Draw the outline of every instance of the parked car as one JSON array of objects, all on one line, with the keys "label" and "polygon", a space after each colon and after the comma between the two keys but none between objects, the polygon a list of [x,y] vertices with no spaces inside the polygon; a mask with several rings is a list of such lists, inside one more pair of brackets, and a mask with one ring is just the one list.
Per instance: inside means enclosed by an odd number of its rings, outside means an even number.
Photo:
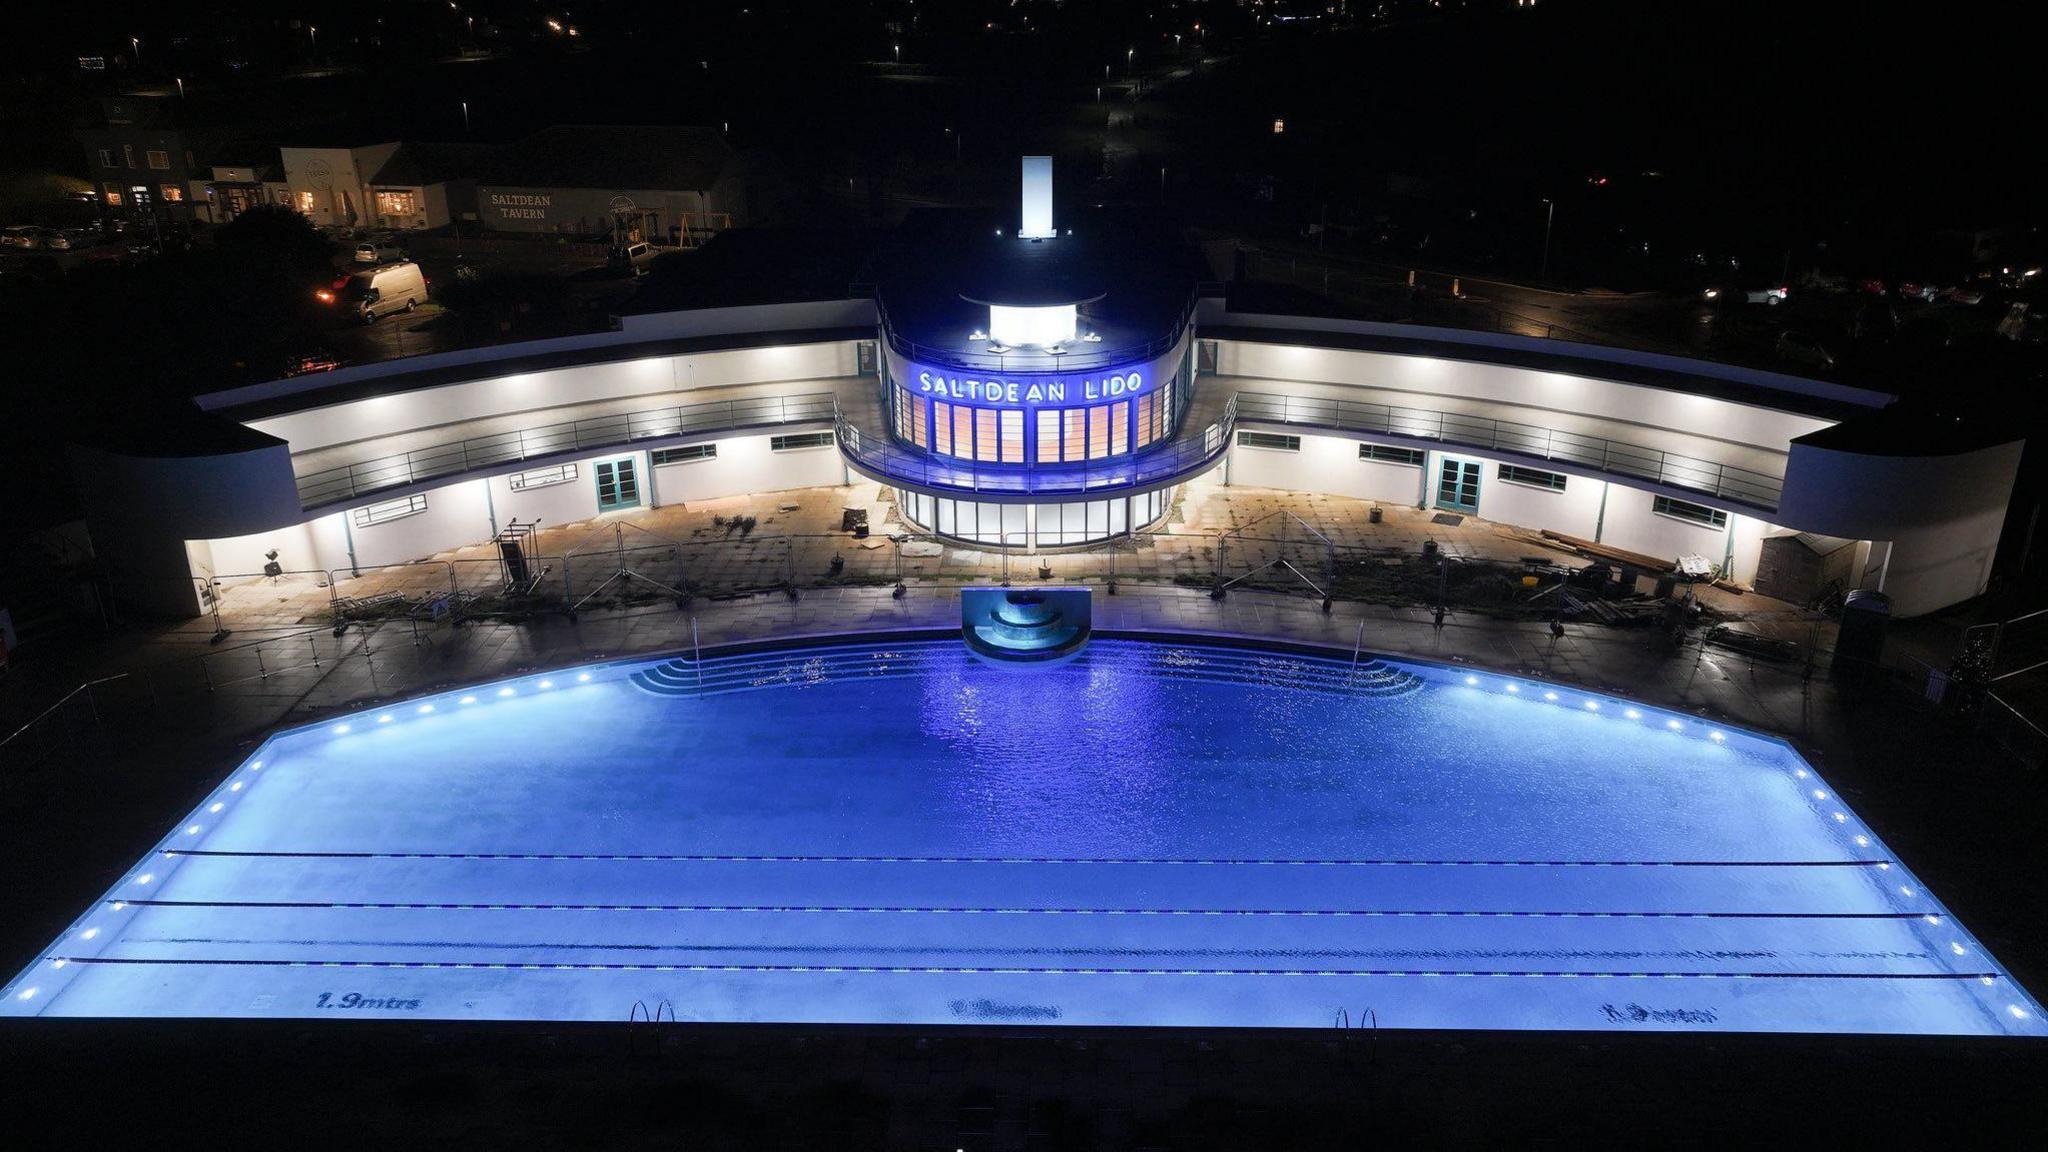
[{"label": "parked car", "polygon": [[1728,285],[1717,285],[1706,288],[1702,297],[1709,302],[1733,302],[1737,300],[1750,304],[1761,304],[1773,306],[1783,303],[1789,295],[1789,286],[1739,287]]},{"label": "parked car", "polygon": [[1908,281],[1899,282],[1897,291],[1899,298],[1931,302],[1937,298],[1939,291],[1934,285]]},{"label": "parked car", "polygon": [[95,245],[99,239],[96,233],[83,229],[66,229],[48,233],[44,238],[44,246],[50,249],[66,251],[86,248]]},{"label": "parked car", "polygon": [[1775,345],[1776,356],[1808,368],[1829,372],[1835,368],[1835,360],[1832,354],[1813,337],[1803,332],[1788,330],[1778,335]]},{"label": "parked car", "polygon": [[661,253],[652,245],[645,242],[635,242],[627,245],[611,247],[607,254],[607,266],[613,273],[635,277],[645,275],[653,261]]},{"label": "parked car", "polygon": [[353,250],[353,258],[356,263],[374,265],[402,261],[406,259],[406,255],[395,239],[388,237],[375,237],[355,243]]},{"label": "parked car", "polygon": [[336,370],[343,366],[343,361],[331,352],[323,350],[286,358],[282,368],[282,377],[287,378]]},{"label": "parked car", "polygon": [[316,298],[334,307],[339,315],[365,323],[374,323],[378,318],[398,312],[409,312],[429,299],[427,282],[418,264],[405,261],[356,272],[336,280],[332,286],[315,291]]},{"label": "parked car", "polygon": [[6,228],[0,235],[0,245],[18,249],[35,249],[42,246],[44,236],[47,230],[35,225],[18,225]]}]

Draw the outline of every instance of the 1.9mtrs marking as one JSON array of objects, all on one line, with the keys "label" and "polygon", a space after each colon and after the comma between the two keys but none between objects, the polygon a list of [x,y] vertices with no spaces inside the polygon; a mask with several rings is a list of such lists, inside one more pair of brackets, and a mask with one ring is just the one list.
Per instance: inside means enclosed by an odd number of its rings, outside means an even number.
[{"label": "1.9mtrs marking", "polygon": [[357,992],[350,992],[337,995],[330,992],[321,992],[316,1000],[316,1008],[355,1009],[416,1010],[421,1006],[421,1000],[416,998],[386,997],[369,997]]}]

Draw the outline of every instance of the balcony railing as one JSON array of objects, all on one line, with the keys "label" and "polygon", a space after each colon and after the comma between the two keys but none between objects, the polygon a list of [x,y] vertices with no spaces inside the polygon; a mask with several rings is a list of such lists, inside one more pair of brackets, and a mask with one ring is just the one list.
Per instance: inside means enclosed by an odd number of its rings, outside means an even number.
[{"label": "balcony railing", "polygon": [[830,393],[722,401],[589,418],[464,439],[298,476],[297,487],[301,505],[309,509],[469,471],[570,452],[623,446],[641,441],[782,425],[833,421],[836,410],[835,396]]},{"label": "balcony railing", "polygon": [[879,295],[875,301],[881,330],[890,347],[904,357],[922,363],[985,370],[1044,373],[1122,366],[1159,357],[1174,348],[1186,334],[1195,312],[1198,296],[1190,295],[1168,334],[1136,348],[1124,344],[1105,349],[1079,341],[1070,350],[1056,356],[1037,349],[998,353],[921,345],[898,334]]},{"label": "balcony railing", "polygon": [[1219,418],[1195,434],[1186,430],[1163,447],[1109,459],[1028,468],[954,459],[899,445],[881,428],[863,428],[839,410],[832,392],[705,403],[589,418],[464,439],[299,476],[296,483],[302,507],[317,508],[481,469],[573,452],[621,447],[644,441],[794,424],[832,423],[845,456],[866,472],[919,486],[968,495],[1058,497],[1169,481],[1200,470],[1226,451],[1240,421],[1360,432],[1495,452],[1636,478],[1769,512],[1781,501],[1782,477],[1603,438],[1463,413],[1267,393],[1239,392],[1227,401]]},{"label": "balcony railing", "polygon": [[842,417],[835,424],[843,454],[869,474],[966,496],[1082,496],[1102,490],[1168,482],[1206,467],[1228,448],[1236,421],[1234,400],[1227,402],[1220,417],[1196,434],[1184,433],[1165,447],[1111,459],[1030,467],[959,460],[899,446],[883,431],[864,429]]},{"label": "balcony railing", "polygon": [[1781,499],[1782,477],[1626,443],[1559,430],[1467,414],[1329,399],[1242,392],[1235,397],[1240,420],[1372,433],[1506,453],[1639,478],[1672,487],[1706,494],[1765,511],[1775,511]]}]

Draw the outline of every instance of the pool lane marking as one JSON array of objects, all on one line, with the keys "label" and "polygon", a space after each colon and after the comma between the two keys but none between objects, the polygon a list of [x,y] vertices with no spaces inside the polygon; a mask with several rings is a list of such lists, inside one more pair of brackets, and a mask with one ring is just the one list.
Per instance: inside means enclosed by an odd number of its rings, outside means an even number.
[{"label": "pool lane marking", "polygon": [[233,909],[488,911],[594,911],[699,913],[1047,915],[1267,917],[1448,918],[1554,918],[1914,920],[1937,913],[1926,911],[1894,912],[1599,911],[1347,909],[1228,909],[951,906],[724,904],[593,904],[493,902],[255,901],[158,900],[125,899],[119,902],[130,907]]},{"label": "pool lane marking", "polygon": [[699,964],[653,964],[622,962],[530,963],[368,960],[291,960],[260,958],[162,958],[50,957],[70,963],[115,966],[323,968],[332,969],[421,970],[632,971],[734,973],[859,973],[884,974],[1220,976],[1283,977],[1511,977],[1577,979],[1933,980],[1990,980],[2004,977],[2000,972],[1924,973],[1755,971],[1749,972],[1612,972],[1556,970],[1461,970],[1143,967],[1139,968],[1048,968],[1013,966]]},{"label": "pool lane marking", "polygon": [[933,864],[1017,864],[1203,866],[1317,866],[1340,867],[1385,866],[1448,867],[1733,867],[1754,868],[1889,867],[1890,859],[1803,860],[1799,861],[1631,860],[1386,859],[1112,857],[841,855],[581,853],[362,851],[211,850],[167,848],[157,852],[168,857],[275,859],[585,861],[714,863]]}]

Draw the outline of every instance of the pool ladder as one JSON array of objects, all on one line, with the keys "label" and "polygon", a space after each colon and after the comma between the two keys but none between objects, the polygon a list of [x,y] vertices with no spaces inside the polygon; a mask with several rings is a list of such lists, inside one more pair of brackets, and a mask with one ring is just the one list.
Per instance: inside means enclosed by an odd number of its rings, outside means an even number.
[{"label": "pool ladder", "polygon": [[[635,1000],[629,1012],[628,1023],[628,1038],[636,1038],[644,1031],[648,1036],[648,1045],[644,1054],[657,1059],[661,1054],[662,1038],[658,1024],[676,1024],[676,1016],[672,1003],[666,999],[658,1000],[652,1009],[642,1000]],[[641,1029],[636,1026],[643,1023],[649,1025],[648,1029]],[[632,1047],[638,1053],[639,1047],[636,1041]]]}]

